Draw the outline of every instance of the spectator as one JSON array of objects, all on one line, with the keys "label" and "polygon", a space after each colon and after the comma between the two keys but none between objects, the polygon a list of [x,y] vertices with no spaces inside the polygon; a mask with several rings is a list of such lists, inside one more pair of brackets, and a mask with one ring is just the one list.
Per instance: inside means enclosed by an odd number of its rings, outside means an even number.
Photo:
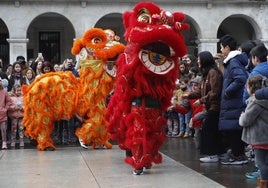
[{"label": "spectator", "polygon": [[16,61],[20,63],[21,67],[21,70],[24,76],[26,68],[28,67],[26,62],[24,56],[17,56]]},{"label": "spectator", "polygon": [[246,54],[240,51],[236,50],[237,44],[236,40],[230,35],[224,35],[220,40],[221,51],[225,57],[224,64],[225,69],[224,72],[223,85],[221,99],[221,108],[219,122],[219,128],[223,131],[224,135],[224,141],[228,142],[228,144],[231,149],[231,154],[225,159],[221,161],[221,164],[228,165],[235,165],[248,163],[248,159],[245,155],[245,143],[241,139],[242,132],[242,128],[239,124],[239,119],[241,112],[245,110],[245,106],[242,100],[243,98],[243,92],[246,82],[248,75],[245,67],[248,63],[248,59]]},{"label": "spectator", "polygon": [[54,70],[52,64],[48,61],[44,61],[43,63],[42,61],[41,72],[39,75],[36,75],[36,78],[42,75],[43,74],[49,73],[50,72],[54,72]]},{"label": "spectator", "polygon": [[239,121],[240,124],[243,128],[242,140],[251,145],[254,149],[256,164],[260,171],[260,179],[258,179],[258,187],[262,188],[263,187],[268,187],[268,136],[267,138],[268,130],[268,100],[258,100],[254,98],[254,94],[257,89],[261,89],[262,87],[266,87],[268,86],[267,82],[267,78],[260,75],[256,75],[248,79],[247,85],[247,89],[250,96],[247,101],[247,106],[244,113],[241,114]]},{"label": "spectator", "polygon": [[[206,117],[203,122],[202,127],[200,142],[200,153],[207,156],[200,158],[200,162],[205,162],[209,163],[214,162],[218,162],[220,154],[224,153],[223,147],[221,144],[221,140],[220,133],[218,128],[218,124],[220,111],[220,102],[222,86],[222,75],[216,64],[214,59],[211,53],[207,51],[202,51],[204,52],[199,53],[197,62],[201,70],[202,78],[201,85],[201,89],[199,97],[201,93],[201,98],[200,98],[194,102],[194,105],[198,105],[203,104],[207,112]],[[189,99],[196,98],[198,93],[189,93]]]},{"label": "spectator", "polygon": [[8,79],[8,76],[7,75],[3,70],[4,67],[2,59],[0,59],[0,76],[3,80],[3,78]]},{"label": "spectator", "polygon": [[10,97],[7,92],[7,91],[4,90],[2,84],[2,79],[0,76],[0,127],[2,139],[2,149],[7,149],[7,111],[11,105],[12,103],[12,101]]},{"label": "spectator", "polygon": [[15,84],[12,89],[11,96],[12,104],[8,110],[8,115],[11,120],[11,148],[14,149],[15,149],[16,140],[17,132],[18,130],[19,140],[19,147],[22,148],[24,147],[24,126],[22,125],[23,111],[24,113],[23,106],[23,98],[21,90],[21,86],[17,84]]},{"label": "spectator", "polygon": [[186,61],[181,61],[179,65],[179,76],[177,77],[181,78],[184,77],[188,77],[189,71]]},{"label": "spectator", "polygon": [[243,42],[238,48],[239,51],[244,52],[247,54],[248,60],[248,64],[246,65],[246,69],[248,72],[249,73],[251,72],[254,66],[252,63],[250,56],[250,53],[251,49],[255,47],[256,45],[256,43],[251,40],[250,40]]},{"label": "spectator", "polygon": [[190,54],[187,54],[183,56],[182,58],[183,62],[184,60],[187,64],[189,70],[191,67],[197,67],[198,66],[197,63],[197,59],[194,55]]},{"label": "spectator", "polygon": [[[248,79],[254,76],[259,74],[263,76],[268,76],[268,72],[267,55],[268,55],[266,47],[262,44],[260,44],[255,47],[251,49],[248,56],[250,57],[250,63],[252,68],[250,74],[249,72],[249,77]],[[258,176],[260,171],[259,171],[257,166],[256,165],[256,170],[252,172],[247,173],[246,176],[246,177],[257,178],[256,176]],[[243,102],[245,103],[249,96],[249,94],[247,90],[247,88],[244,88],[243,98]],[[253,153],[254,153],[254,149],[251,148],[252,152]]]},{"label": "spectator", "polygon": [[224,57],[222,53],[217,53],[214,57],[216,63],[218,68],[221,72],[223,75],[224,73],[224,66],[223,65]]},{"label": "spectator", "polygon": [[54,67],[53,68],[55,72],[57,72],[62,71],[60,66],[58,65],[60,64],[54,64]]},{"label": "spectator", "polygon": [[[184,102],[182,105],[177,105],[175,108],[175,110],[179,113],[186,114],[189,110],[189,106],[192,113],[191,114],[191,118],[189,124],[189,126],[192,130],[193,128],[193,135],[192,135],[195,139],[196,148],[199,149],[200,149],[200,142],[201,136],[202,122],[206,116],[207,112],[204,109],[204,105],[202,104],[198,105],[194,105],[195,101],[199,99],[200,97],[199,92],[200,90],[201,78],[200,76],[196,76],[191,82],[192,86],[190,92],[197,95],[191,99],[187,100],[188,102],[187,106],[186,103],[185,99]],[[184,98],[188,96],[188,95],[184,96],[182,97]]]},{"label": "spectator", "polygon": [[[249,75],[249,78],[255,75],[259,74],[263,76],[268,77],[268,67],[267,58],[266,58],[268,54],[267,49],[264,45],[257,45],[257,46],[253,48],[250,52],[251,61],[254,67]],[[244,90],[243,97],[243,101],[245,104],[245,102],[249,96],[249,95],[246,88]]]},{"label": "spectator", "polygon": [[5,72],[8,78],[9,79],[10,79],[12,72],[13,67],[10,63],[7,67]]},{"label": "spectator", "polygon": [[[169,108],[168,109],[166,113],[167,123],[167,127],[168,131],[167,133],[167,137],[176,137],[178,136],[179,126],[179,122],[178,113],[174,110],[174,106],[176,106],[176,100],[174,100],[176,96],[176,89],[174,92],[174,96],[172,98],[171,102],[172,106]],[[176,85],[179,90],[179,81],[178,82],[177,80]]]},{"label": "spectator", "polygon": [[42,61],[38,61],[34,69],[33,69],[35,72],[36,77],[40,76],[42,73],[42,66],[43,62]]},{"label": "spectator", "polygon": [[77,77],[79,77],[79,75],[76,69],[75,70],[75,65],[73,61],[73,59],[69,58],[67,58],[63,63],[63,71],[70,71]]},{"label": "spectator", "polygon": [[38,55],[36,59],[34,61],[31,66],[32,68],[35,72],[36,76],[37,76],[43,73],[41,73],[42,65],[43,61],[44,63],[44,58],[42,54],[43,53],[38,53]]},{"label": "spectator", "polygon": [[26,69],[25,74],[24,76],[26,80],[26,84],[29,85],[35,80],[35,73],[33,69],[29,67],[29,68]]},{"label": "spectator", "polygon": [[[182,113],[180,113],[178,114],[179,118],[179,122],[180,130],[178,137],[180,137],[187,138],[191,136],[191,130],[189,126],[189,124],[191,116],[191,110],[190,108],[186,114]],[[189,84],[189,78],[186,76],[181,78],[180,77],[179,84],[180,89],[176,91],[176,95],[175,101],[176,99],[176,104],[183,104],[184,102],[183,97],[184,95],[188,95],[190,93]]]},{"label": "spectator", "polygon": [[11,91],[12,87],[16,84],[21,85],[26,84],[26,79],[23,75],[22,71],[21,64],[20,62],[15,62],[13,65],[12,73],[9,79],[8,92]]},{"label": "spectator", "polygon": [[34,60],[35,62],[34,58],[30,58],[28,61],[28,67],[32,68],[33,70]]}]

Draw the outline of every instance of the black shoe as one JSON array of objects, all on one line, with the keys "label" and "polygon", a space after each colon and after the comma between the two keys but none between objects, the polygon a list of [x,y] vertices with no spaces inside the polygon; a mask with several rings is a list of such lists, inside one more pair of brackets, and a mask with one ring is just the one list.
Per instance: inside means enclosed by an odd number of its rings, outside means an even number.
[{"label": "black shoe", "polygon": [[143,173],[143,169],[134,169],[133,172],[134,175],[142,175]]},{"label": "black shoe", "polygon": [[49,147],[45,148],[45,151],[52,151],[56,150],[52,147]]},{"label": "black shoe", "polygon": [[125,152],[126,156],[127,157],[132,157],[132,153],[131,150],[126,150],[126,154]]}]

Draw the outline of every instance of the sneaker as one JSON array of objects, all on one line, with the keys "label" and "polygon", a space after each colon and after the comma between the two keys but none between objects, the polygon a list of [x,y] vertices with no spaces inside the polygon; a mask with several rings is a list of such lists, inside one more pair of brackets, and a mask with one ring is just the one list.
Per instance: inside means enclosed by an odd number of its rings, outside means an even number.
[{"label": "sneaker", "polygon": [[20,141],[19,146],[20,148],[24,148],[24,141]]},{"label": "sneaker", "polygon": [[210,156],[208,156],[198,159],[201,161],[199,162],[210,163],[215,163],[219,161],[219,159],[218,155],[214,155]]},{"label": "sneaker", "polygon": [[184,136],[184,132],[180,132],[178,136],[179,137],[183,137]]},{"label": "sneaker", "polygon": [[2,143],[2,149],[7,149],[7,144],[4,140]]},{"label": "sneaker", "polygon": [[84,143],[80,137],[79,140],[80,146],[84,148],[84,149],[88,149],[88,148]]},{"label": "sneaker", "polygon": [[48,151],[54,151],[56,149],[52,147],[47,147],[43,150]]},{"label": "sneaker", "polygon": [[132,156],[132,151],[128,149],[127,149],[125,153],[126,155],[126,157],[132,157],[133,155]]},{"label": "sneaker", "polygon": [[220,154],[219,157],[220,161],[222,161],[226,160],[230,157],[231,153],[227,152],[226,153]]},{"label": "sneaker", "polygon": [[133,172],[134,175],[142,175],[143,173],[143,169],[134,169]]},{"label": "sneaker", "polygon": [[176,138],[174,137],[179,137],[179,134],[172,134],[172,137]]},{"label": "sneaker", "polygon": [[11,143],[10,145],[13,150],[15,147],[15,142],[11,142]]},{"label": "sneaker", "polygon": [[248,163],[248,160],[246,156],[244,155],[236,157],[232,155],[231,155],[226,159],[221,161],[221,164],[226,165],[240,165]]},{"label": "sneaker", "polygon": [[249,179],[258,179],[256,178],[260,177],[260,170],[258,169],[254,170],[256,171],[246,173],[245,176]]},{"label": "sneaker", "polygon": [[187,138],[191,136],[190,134],[186,132],[183,137],[183,138]]},{"label": "sneaker", "polygon": [[172,137],[172,135],[173,134],[169,133],[165,136],[170,137]]}]

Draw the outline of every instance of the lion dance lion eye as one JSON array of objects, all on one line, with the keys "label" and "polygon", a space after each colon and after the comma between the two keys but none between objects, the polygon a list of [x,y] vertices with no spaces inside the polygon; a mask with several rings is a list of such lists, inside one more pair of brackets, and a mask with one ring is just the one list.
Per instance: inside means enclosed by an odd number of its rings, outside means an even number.
[{"label": "lion dance lion eye", "polygon": [[103,41],[99,38],[94,38],[91,40],[93,44],[97,44]]},{"label": "lion dance lion eye", "polygon": [[151,23],[151,17],[147,9],[141,9],[139,12],[137,19],[138,22],[147,23]]}]

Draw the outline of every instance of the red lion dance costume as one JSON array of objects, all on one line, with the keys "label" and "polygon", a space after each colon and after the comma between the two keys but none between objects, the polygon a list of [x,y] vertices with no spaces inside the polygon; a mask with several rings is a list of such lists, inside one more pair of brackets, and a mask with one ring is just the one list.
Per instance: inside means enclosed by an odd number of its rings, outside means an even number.
[{"label": "red lion dance costume", "polygon": [[141,2],[136,5],[132,12],[124,12],[123,17],[124,24],[126,31],[124,35],[127,41],[126,48],[124,54],[121,54],[117,61],[118,71],[117,73],[118,77],[113,95],[109,104],[106,116],[109,122],[108,130],[111,134],[113,139],[117,140],[120,148],[127,151],[131,151],[132,155],[126,157],[125,162],[131,165],[135,169],[133,173],[138,175],[143,173],[143,167],[150,168],[153,163],[162,163],[162,157],[158,150],[165,140],[165,132],[163,127],[166,123],[163,113],[170,104],[170,100],[172,96],[178,74],[178,58],[186,54],[186,47],[182,36],[179,32],[189,28],[187,24],[182,23],[185,19],[185,15],[178,12],[172,13],[160,9],[156,4],[149,2]]},{"label": "red lion dance costume", "polygon": [[26,127],[25,134],[38,142],[37,148],[40,150],[54,150],[55,148],[53,141],[50,136],[54,128],[54,122],[63,119],[70,119],[74,114],[85,118],[81,127],[76,130],[76,135],[86,144],[92,143],[93,149],[96,146],[104,146],[111,149],[112,145],[109,143],[110,135],[106,130],[107,123],[104,117],[106,110],[105,101],[107,96],[114,87],[115,77],[111,64],[110,59],[114,59],[124,51],[125,46],[121,43],[115,42],[111,45],[111,41],[108,41],[106,32],[99,28],[93,28],[86,31],[82,38],[75,40],[72,50],[73,55],[80,55],[80,62],[81,68],[79,72],[79,78],[76,78],[70,71],[62,72],[55,72],[44,74],[36,79],[30,86],[23,86],[24,101],[25,107],[24,111],[23,124]]}]

